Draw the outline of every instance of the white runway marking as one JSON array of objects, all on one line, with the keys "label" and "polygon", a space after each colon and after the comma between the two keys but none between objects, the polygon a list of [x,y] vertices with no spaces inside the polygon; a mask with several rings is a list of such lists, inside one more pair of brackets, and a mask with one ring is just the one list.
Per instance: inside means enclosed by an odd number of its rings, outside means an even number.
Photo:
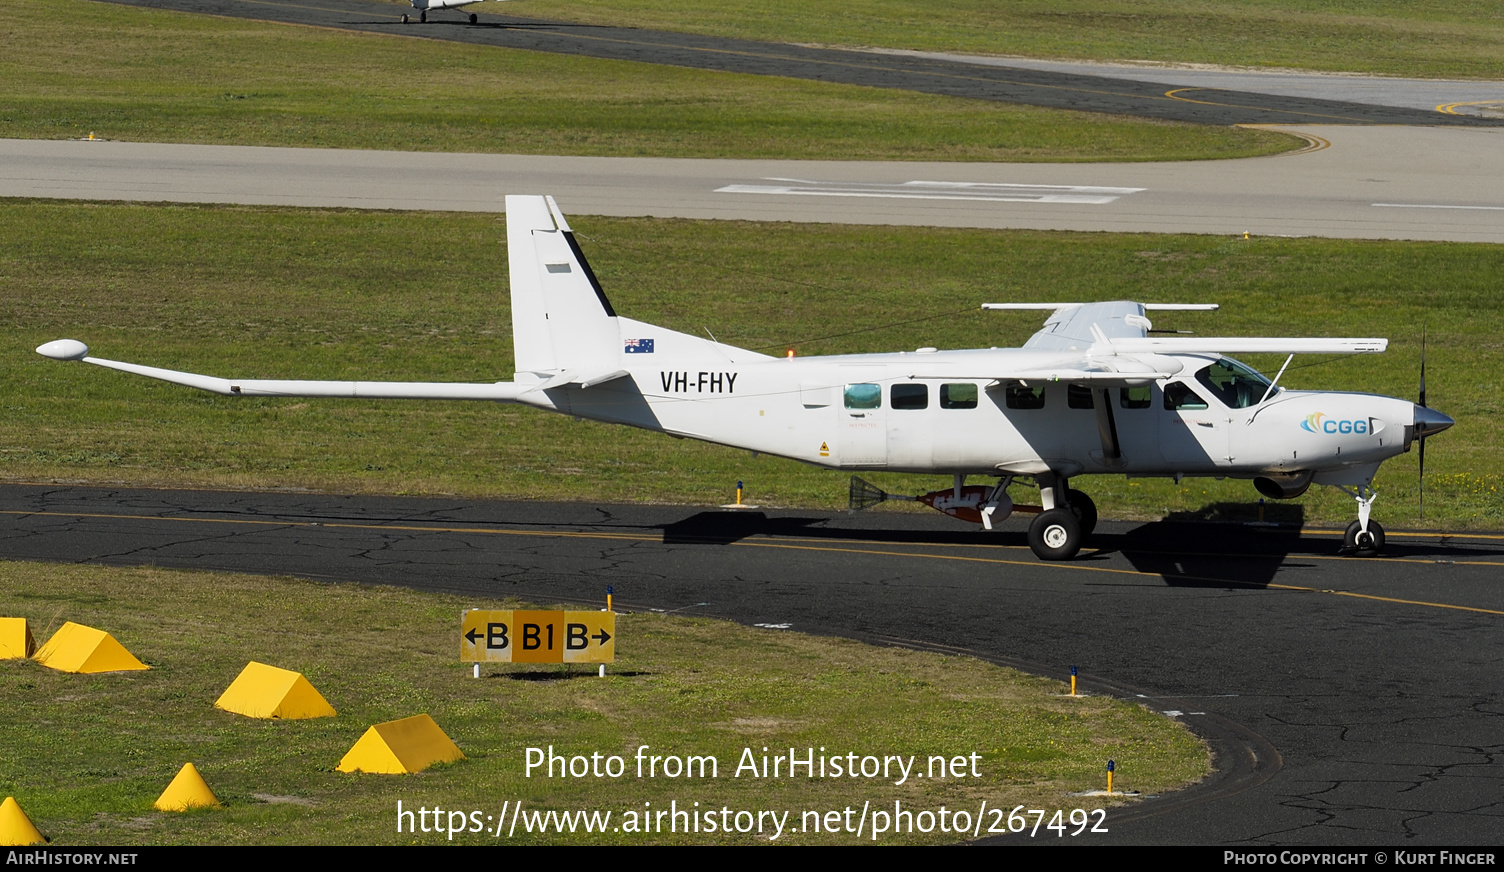
[{"label": "white runway marking", "polygon": [[1451,205],[1437,204],[1409,204],[1387,203],[1375,203],[1371,206],[1378,207],[1401,208],[1442,209],[1481,210],[1504,211],[1504,206]]},{"label": "white runway marking", "polygon": [[764,181],[784,183],[772,185],[731,184],[718,189],[715,193],[728,193],[933,200],[955,200],[989,202],[1025,202],[1098,205],[1110,203],[1124,195],[1140,192],[1145,188],[1089,186],[1085,185],[1033,185],[1029,184],[913,181],[898,183],[839,183],[792,179],[770,178]]}]

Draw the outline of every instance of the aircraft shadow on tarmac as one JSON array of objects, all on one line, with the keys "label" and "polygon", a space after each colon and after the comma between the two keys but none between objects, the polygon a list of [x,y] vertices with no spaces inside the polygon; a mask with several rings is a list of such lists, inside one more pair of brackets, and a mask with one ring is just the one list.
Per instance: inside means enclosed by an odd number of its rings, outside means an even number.
[{"label": "aircraft shadow on tarmac", "polygon": [[[1266,508],[1264,524],[1226,522],[1252,511],[1256,518],[1257,506],[1212,505],[1118,533],[1097,532],[1076,562],[1103,562],[1120,553],[1139,572],[1158,574],[1171,586],[1264,586],[1271,582],[1291,555],[1311,550],[1312,542],[1301,538],[1304,513],[1298,504]],[[703,544],[728,545],[752,537],[845,540],[855,543],[1028,547],[1024,529],[992,532],[843,527],[838,520],[772,516],[760,511],[705,511],[662,526],[664,544]]]},{"label": "aircraft shadow on tarmac", "polygon": [[1299,504],[1276,504],[1261,508],[1244,503],[1217,503],[1194,511],[1173,513],[1162,521],[1149,523],[1121,536],[1097,536],[1098,553],[1112,549],[1122,554],[1137,571],[1161,575],[1171,587],[1266,587],[1294,553],[1310,552],[1312,543],[1301,539],[1305,511]]},{"label": "aircraft shadow on tarmac", "polygon": [[788,517],[770,518],[763,512],[718,512],[708,511],[696,514],[682,520],[661,526],[664,544],[711,544],[728,545],[753,536],[804,536],[825,535],[825,530],[811,529],[811,525],[819,523],[821,519]]},{"label": "aircraft shadow on tarmac", "polygon": [[[1339,554],[1340,540],[1302,536],[1306,517],[1302,505],[1286,504],[1213,503],[1195,510],[1174,513],[1165,519],[1111,532],[1099,529],[1073,563],[1106,564],[1119,554],[1137,572],[1158,575],[1171,587],[1266,587],[1284,569],[1315,568],[1315,562],[1301,563],[1300,557],[1329,558]],[[1024,529],[991,532],[845,525],[840,518],[770,516],[762,511],[703,511],[661,526],[664,544],[730,545],[751,537],[820,539],[879,545],[939,545],[1028,547]],[[1438,561],[1491,556],[1495,549],[1480,550],[1476,542],[1463,547],[1441,542],[1411,542],[1390,538],[1383,555],[1393,558],[1425,558]]]}]

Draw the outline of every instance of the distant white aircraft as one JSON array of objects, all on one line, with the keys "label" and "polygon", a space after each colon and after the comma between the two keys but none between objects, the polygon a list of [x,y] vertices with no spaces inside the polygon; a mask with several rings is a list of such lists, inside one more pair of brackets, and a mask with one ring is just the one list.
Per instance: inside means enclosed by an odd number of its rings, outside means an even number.
[{"label": "distant white aircraft", "polygon": [[[483,1],[481,0],[410,0],[411,6],[419,11],[419,20],[426,23],[429,10],[450,9],[457,9]],[[471,12],[468,16],[469,24],[478,24],[478,16]],[[404,13],[402,17],[402,23],[409,23],[410,19],[409,15]]]},{"label": "distant white aircraft", "polygon": [[[36,349],[48,357],[85,362],[232,396],[462,399],[508,402],[751,450],[843,470],[884,470],[951,475],[954,486],[915,499],[990,528],[1015,510],[1034,511],[1028,542],[1042,560],[1074,557],[1096,523],[1096,507],[1070,480],[1085,475],[1245,477],[1269,498],[1298,498],[1312,483],[1338,487],[1356,499],[1358,517],[1347,530],[1345,550],[1364,557],[1377,553],[1385,541],[1382,527],[1370,518],[1373,478],[1381,463],[1423,441],[1454,424],[1422,403],[1367,394],[1289,390],[1272,381],[1222,352],[1367,353],[1384,351],[1388,340],[1368,338],[1216,338],[1151,336],[1147,311],[1216,307],[1117,302],[990,305],[986,308],[1046,310],[1046,325],[1020,348],[798,357],[770,356],[617,316],[552,197],[508,196],[506,201],[516,373],[513,381],[481,384],[227,379],[94,358],[82,342],[58,339]],[[1020,478],[1038,487],[1039,507],[1014,506],[1007,489]],[[853,479],[853,507],[887,497]],[[996,477],[996,484],[966,487],[967,476]]]}]

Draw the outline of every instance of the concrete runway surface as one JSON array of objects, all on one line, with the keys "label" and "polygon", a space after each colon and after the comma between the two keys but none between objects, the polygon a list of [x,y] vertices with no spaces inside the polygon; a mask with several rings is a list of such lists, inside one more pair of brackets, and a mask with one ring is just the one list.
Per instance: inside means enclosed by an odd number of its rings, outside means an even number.
[{"label": "concrete runway surface", "polygon": [[78,199],[500,212],[507,193],[552,193],[567,214],[1099,231],[1160,232],[1504,242],[1504,165],[1504,129],[1314,126],[1289,129],[1314,143],[1306,152],[1246,160],[1126,164],[1012,164],[671,159],[448,154],[105,142],[0,140],[0,196]]}]

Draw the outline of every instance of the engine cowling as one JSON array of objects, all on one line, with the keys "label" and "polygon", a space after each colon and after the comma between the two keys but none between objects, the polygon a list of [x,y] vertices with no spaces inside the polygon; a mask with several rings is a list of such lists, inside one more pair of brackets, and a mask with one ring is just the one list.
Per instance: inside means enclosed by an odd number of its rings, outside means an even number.
[{"label": "engine cowling", "polygon": [[1254,485],[1260,494],[1271,499],[1291,499],[1303,495],[1311,485],[1315,472],[1308,470],[1294,473],[1273,474],[1258,477],[1253,480]]}]

